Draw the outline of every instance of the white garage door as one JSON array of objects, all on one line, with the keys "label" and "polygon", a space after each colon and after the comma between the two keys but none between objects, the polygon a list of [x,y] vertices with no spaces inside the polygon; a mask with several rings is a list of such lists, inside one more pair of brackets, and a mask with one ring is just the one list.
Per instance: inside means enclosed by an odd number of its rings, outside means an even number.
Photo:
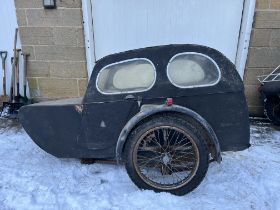
[{"label": "white garage door", "polygon": [[92,6],[93,26],[95,46],[95,57],[98,59],[110,54],[127,50],[150,46],[181,43],[191,43],[205,45],[217,49],[226,55],[231,61],[235,62],[239,37],[240,26],[242,17],[243,5],[243,0],[146,0],[92,0]]}]

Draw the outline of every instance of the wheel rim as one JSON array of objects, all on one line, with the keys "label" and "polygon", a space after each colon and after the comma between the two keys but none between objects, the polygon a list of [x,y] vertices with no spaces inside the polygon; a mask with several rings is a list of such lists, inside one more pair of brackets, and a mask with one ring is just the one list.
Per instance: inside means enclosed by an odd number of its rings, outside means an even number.
[{"label": "wheel rim", "polygon": [[160,190],[169,190],[176,189],[183,186],[189,182],[193,177],[195,175],[199,165],[199,154],[197,146],[192,137],[185,131],[176,127],[170,126],[161,126],[150,129],[140,137],[135,146],[133,152],[133,163],[137,173],[141,177],[144,182],[153,187]]},{"label": "wheel rim", "polygon": [[280,112],[280,103],[276,104],[273,108],[273,117],[277,119],[278,120],[279,120]]}]

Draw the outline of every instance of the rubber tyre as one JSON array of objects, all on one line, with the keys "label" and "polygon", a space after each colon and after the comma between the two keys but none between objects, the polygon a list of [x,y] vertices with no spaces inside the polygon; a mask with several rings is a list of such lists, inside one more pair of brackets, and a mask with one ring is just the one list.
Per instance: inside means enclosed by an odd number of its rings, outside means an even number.
[{"label": "rubber tyre", "polygon": [[[264,109],[265,114],[270,121],[275,125],[278,125],[279,127],[280,123],[280,101],[279,97],[270,97],[265,100],[264,107],[265,111]],[[279,106],[277,109],[277,112],[275,112],[275,107],[278,106]]]},{"label": "rubber tyre", "polygon": [[[137,186],[141,189],[145,189],[152,190],[156,192],[168,192],[172,194],[181,196],[186,194],[190,192],[196,188],[201,182],[204,178],[207,172],[209,164],[209,153],[201,132],[200,130],[192,125],[188,122],[180,118],[172,116],[165,116],[161,117],[156,117],[140,125],[133,130],[130,134],[124,149],[125,165],[127,172],[129,176],[136,186]],[[169,190],[163,190],[155,188],[147,184],[138,174],[134,167],[133,160],[133,151],[136,144],[140,137],[146,132],[151,129],[155,127],[162,126],[167,126],[165,125],[176,127],[183,130],[191,136],[197,146],[199,158],[198,167],[196,173],[189,182],[182,186],[178,188]]]}]

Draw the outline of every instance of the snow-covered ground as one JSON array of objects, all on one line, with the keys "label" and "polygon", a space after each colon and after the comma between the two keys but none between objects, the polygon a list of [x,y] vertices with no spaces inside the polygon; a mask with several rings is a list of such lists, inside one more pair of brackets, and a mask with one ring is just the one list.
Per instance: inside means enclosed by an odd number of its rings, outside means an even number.
[{"label": "snow-covered ground", "polygon": [[79,160],[71,159],[58,159],[46,153],[36,146],[20,127],[4,128],[2,119],[2,129],[0,125],[0,210],[17,209],[99,209],[147,209],[151,210],[162,209],[170,209],[174,210],[183,209],[235,209],[268,209],[275,210],[280,209],[280,132],[268,124],[258,123],[251,126],[251,139],[252,147],[242,152],[227,152],[223,154],[222,164],[212,163],[205,179],[199,187],[189,194],[179,197],[166,193],[155,193],[151,191],[141,191],[131,182],[123,166],[103,164],[82,165]]}]

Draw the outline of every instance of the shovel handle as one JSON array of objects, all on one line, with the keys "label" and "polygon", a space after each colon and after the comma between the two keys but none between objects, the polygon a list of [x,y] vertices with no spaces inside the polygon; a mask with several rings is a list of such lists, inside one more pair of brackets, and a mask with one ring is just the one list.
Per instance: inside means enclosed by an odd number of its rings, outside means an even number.
[{"label": "shovel handle", "polygon": [[5,68],[5,63],[7,56],[8,52],[6,51],[0,51],[0,56],[2,60],[2,65],[3,71]]},{"label": "shovel handle", "polygon": [[16,28],[15,31],[14,44],[14,57],[16,57],[16,50],[17,42],[18,28]]},{"label": "shovel handle", "polygon": [[17,42],[18,28],[15,29],[14,44],[14,53],[13,60],[10,61],[14,61],[12,63],[12,71],[11,84],[10,101],[15,102],[15,74],[17,58],[17,50],[16,48]]},{"label": "shovel handle", "polygon": [[24,76],[23,74],[24,82],[24,98],[26,102],[28,100],[27,95],[27,64],[28,56],[30,56],[30,54],[26,53],[22,53],[24,60],[24,70],[23,72]]},{"label": "shovel handle", "polygon": [[7,57],[8,52],[6,51],[0,51],[0,55],[3,62],[3,59],[5,61]]},{"label": "shovel handle", "polygon": [[2,60],[3,77],[3,93],[5,97],[6,95],[6,70],[5,66],[7,55],[8,54],[7,51],[0,51],[0,56]]},{"label": "shovel handle", "polygon": [[20,53],[21,49],[16,49],[16,58],[15,62],[16,60],[15,73],[15,80],[16,86],[15,84],[16,88],[16,96],[18,97],[20,96],[19,89],[19,65]]}]

